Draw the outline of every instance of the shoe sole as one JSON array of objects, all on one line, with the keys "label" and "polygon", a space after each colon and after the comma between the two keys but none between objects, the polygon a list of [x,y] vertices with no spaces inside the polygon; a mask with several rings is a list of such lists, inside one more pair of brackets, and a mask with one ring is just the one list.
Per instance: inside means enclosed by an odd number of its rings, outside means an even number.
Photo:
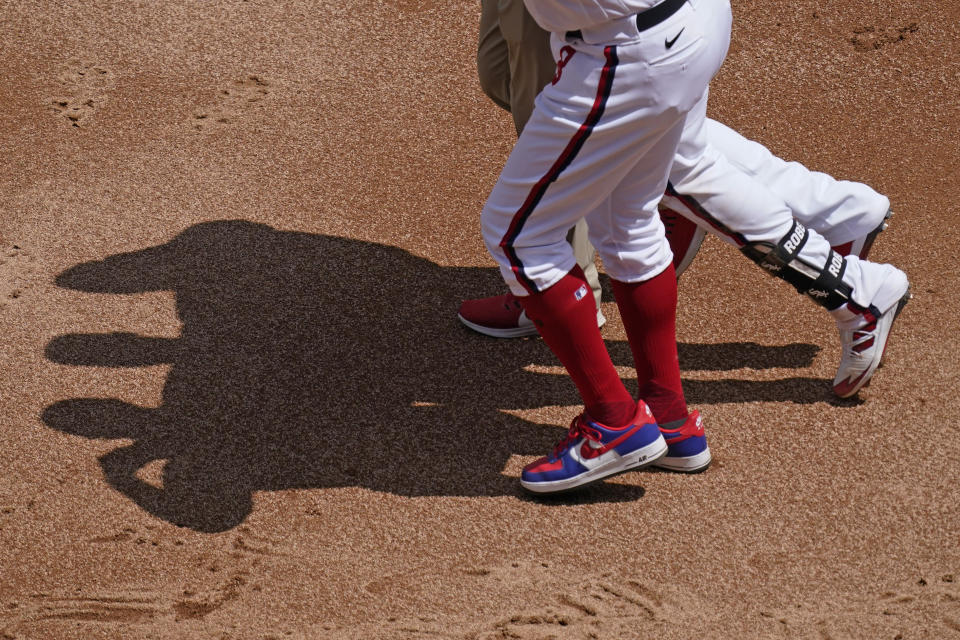
[{"label": "shoe sole", "polygon": [[[882,335],[880,347],[876,356],[867,370],[856,379],[853,385],[848,388],[844,383],[832,386],[834,393],[841,398],[849,398],[868,385],[882,360],[892,327],[894,322],[912,297],[909,284],[907,290],[897,303],[896,309],[890,318],[885,328],[878,327],[881,331]],[[883,319],[877,321],[883,322]]]},{"label": "shoe sole", "polygon": [[665,456],[652,464],[654,467],[674,472],[691,474],[700,473],[706,470],[710,465],[712,461],[712,457],[708,447],[701,452],[693,456],[683,457],[673,457]]},{"label": "shoe sole", "polygon": [[[534,325],[520,327],[496,328],[478,324],[470,321],[458,313],[459,320],[467,327],[481,334],[496,338],[512,338],[538,336],[539,334]],[[600,329],[606,322],[606,318],[598,311],[597,322]]]},{"label": "shoe sole", "polygon": [[458,313],[458,317],[462,323],[471,329],[477,332],[491,337],[500,338],[511,338],[531,336],[535,336],[539,334],[534,325],[521,327],[499,328],[495,328],[475,323],[470,321]]},{"label": "shoe sole", "polygon": [[875,241],[879,234],[888,228],[890,220],[893,215],[893,210],[889,208],[879,226],[868,234],[864,243],[859,252],[859,256],[861,260],[867,260],[870,252]]},{"label": "shoe sole", "polygon": [[692,263],[699,251],[706,236],[706,231],[698,226],[685,254],[680,263],[675,268],[677,280],[683,274]]},{"label": "shoe sole", "polygon": [[617,475],[641,469],[654,463],[666,455],[668,448],[665,439],[661,436],[651,443],[627,455],[568,479],[546,482],[528,483],[521,480],[521,486],[529,492],[537,494],[556,494],[584,488]]}]

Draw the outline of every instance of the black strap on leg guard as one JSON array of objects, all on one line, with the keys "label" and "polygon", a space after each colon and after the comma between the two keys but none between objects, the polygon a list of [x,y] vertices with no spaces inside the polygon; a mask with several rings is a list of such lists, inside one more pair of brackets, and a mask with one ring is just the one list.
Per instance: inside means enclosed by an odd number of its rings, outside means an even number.
[{"label": "black strap on leg guard", "polygon": [[787,235],[785,235],[776,246],[766,242],[749,242],[741,249],[749,258],[768,271],[780,278],[779,273],[792,261],[796,258],[803,246],[807,242],[808,233],[805,227],[798,221],[794,220],[794,223]]},{"label": "black strap on leg guard", "polygon": [[847,263],[841,256],[831,249],[825,265],[821,266],[810,265],[798,257],[809,236],[808,231],[799,221],[795,220],[791,230],[775,245],[765,242],[751,242],[742,247],[741,251],[748,257],[771,274],[791,284],[799,293],[807,295],[818,304],[830,310],[837,308],[850,300],[851,288],[841,280]]},{"label": "black strap on leg guard", "polygon": [[841,280],[845,271],[847,263],[843,256],[831,249],[828,256],[827,262],[817,279],[806,292],[807,295],[829,310],[833,310],[850,301],[850,296],[852,292],[852,288]]}]

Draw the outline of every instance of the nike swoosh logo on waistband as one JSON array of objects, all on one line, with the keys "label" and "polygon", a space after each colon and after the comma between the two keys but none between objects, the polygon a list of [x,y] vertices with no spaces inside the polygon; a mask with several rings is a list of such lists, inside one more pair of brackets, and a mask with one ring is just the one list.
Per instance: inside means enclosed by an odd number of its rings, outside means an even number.
[{"label": "nike swoosh logo on waistband", "polygon": [[684,31],[685,27],[683,27],[672,40],[665,39],[665,47],[668,49],[672,47],[676,42]]}]

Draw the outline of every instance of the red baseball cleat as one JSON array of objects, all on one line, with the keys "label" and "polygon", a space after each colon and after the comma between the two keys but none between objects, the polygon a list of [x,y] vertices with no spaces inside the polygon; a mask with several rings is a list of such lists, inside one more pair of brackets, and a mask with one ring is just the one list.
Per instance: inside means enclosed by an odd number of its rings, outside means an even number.
[{"label": "red baseball cleat", "polygon": [[[526,315],[518,298],[511,293],[498,296],[462,301],[458,316],[461,322],[475,331],[495,338],[510,338],[539,335],[535,325]],[[599,310],[597,316],[598,327],[602,327],[606,320]]]},{"label": "red baseball cleat", "polygon": [[674,256],[673,261],[677,277],[681,275],[692,262],[701,246],[706,234],[705,230],[690,220],[671,209],[661,206],[659,213],[666,231],[666,237]]},{"label": "red baseball cleat", "polygon": [[866,235],[850,242],[832,248],[843,256],[852,255],[856,255],[863,260],[867,260],[871,249],[878,235],[889,227],[889,221],[893,214],[892,210],[888,210],[879,225]]}]

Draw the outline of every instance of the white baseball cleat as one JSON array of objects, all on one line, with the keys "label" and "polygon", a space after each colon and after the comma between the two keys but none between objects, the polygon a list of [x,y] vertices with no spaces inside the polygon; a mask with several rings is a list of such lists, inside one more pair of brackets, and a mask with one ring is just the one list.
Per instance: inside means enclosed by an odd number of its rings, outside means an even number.
[{"label": "white baseball cleat", "polygon": [[851,303],[844,306],[837,321],[842,347],[842,355],[838,371],[833,383],[833,389],[836,395],[842,398],[851,397],[868,384],[881,361],[892,324],[911,297],[908,279],[901,270],[889,267],[892,271],[867,309],[856,308]]}]

